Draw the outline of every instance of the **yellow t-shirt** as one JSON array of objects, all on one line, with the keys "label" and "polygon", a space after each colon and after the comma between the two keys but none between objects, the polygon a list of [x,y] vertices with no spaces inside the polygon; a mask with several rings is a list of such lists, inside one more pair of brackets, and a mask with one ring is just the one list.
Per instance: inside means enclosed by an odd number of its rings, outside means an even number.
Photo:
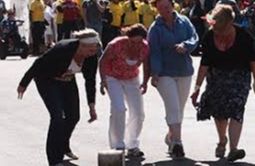
[{"label": "yellow t-shirt", "polygon": [[[63,22],[63,13],[62,12],[58,12],[58,10],[56,10],[56,17],[55,15],[56,24],[62,24]],[[57,0],[56,4],[57,2],[56,6],[61,6],[63,2],[63,0]]]},{"label": "yellow t-shirt", "polygon": [[123,11],[125,15],[124,21],[124,25],[126,26],[131,25],[138,23],[139,23],[139,5],[140,5],[139,1],[134,1],[135,5],[137,9],[137,10],[134,11],[132,10],[130,1],[126,1],[125,3],[124,1],[123,7]]},{"label": "yellow t-shirt", "polygon": [[139,14],[143,16],[143,23],[146,28],[149,28],[151,24],[154,20],[156,15],[157,15],[157,11],[155,7],[154,7],[150,4],[142,3],[139,9]]},{"label": "yellow t-shirt", "polygon": [[32,13],[31,17],[32,15],[32,22],[40,22],[44,21],[44,12],[45,6],[43,1],[41,0],[33,0],[31,3],[30,8],[31,13],[32,11],[31,15]]},{"label": "yellow t-shirt", "polygon": [[121,5],[120,3],[116,4],[117,3],[110,2],[109,7],[111,14],[112,12],[113,19],[111,25],[114,26],[120,27],[121,25],[121,18],[123,14],[123,10]]}]

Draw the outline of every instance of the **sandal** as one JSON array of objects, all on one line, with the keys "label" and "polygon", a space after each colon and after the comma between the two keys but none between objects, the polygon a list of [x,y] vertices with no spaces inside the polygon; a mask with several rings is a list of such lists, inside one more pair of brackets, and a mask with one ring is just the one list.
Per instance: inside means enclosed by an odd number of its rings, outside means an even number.
[{"label": "sandal", "polygon": [[231,150],[228,155],[227,158],[227,159],[229,162],[233,162],[239,159],[241,159],[245,157],[245,155],[246,155],[244,150],[242,149],[233,149],[235,150]]},{"label": "sandal", "polygon": [[218,158],[223,158],[225,154],[226,149],[226,145],[228,141],[227,137],[226,136],[224,142],[219,142],[217,145],[217,146],[215,150],[215,156]]}]

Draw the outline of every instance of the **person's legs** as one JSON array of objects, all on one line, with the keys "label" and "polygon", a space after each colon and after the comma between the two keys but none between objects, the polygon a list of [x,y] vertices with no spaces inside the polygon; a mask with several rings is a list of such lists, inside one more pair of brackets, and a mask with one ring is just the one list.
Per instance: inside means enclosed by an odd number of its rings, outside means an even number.
[{"label": "person's legs", "polygon": [[178,80],[178,78],[166,77],[160,77],[159,80],[158,86],[157,88],[164,102],[166,113],[166,120],[169,127],[169,131],[167,135],[165,140],[169,147],[168,151],[170,155],[174,158],[177,157],[177,158],[182,157],[185,155],[182,144],[181,137],[181,126],[183,118],[183,112],[184,106],[186,102],[190,87],[190,78],[181,80]]},{"label": "person's legs", "polygon": [[39,34],[39,26],[38,22],[33,22],[32,25],[32,33],[33,47],[33,54],[37,54],[39,53],[40,41],[38,34]]},{"label": "person's legs", "polygon": [[220,119],[214,119],[218,135],[219,139],[219,143],[225,143],[226,141],[226,132],[228,124],[228,120],[223,119],[219,120]]},{"label": "person's legs", "polygon": [[229,125],[229,131],[230,147],[230,151],[227,157],[227,160],[231,162],[233,162],[239,159],[241,159],[245,157],[245,151],[242,149],[237,149],[237,148],[239,141],[242,129],[242,123],[237,121],[233,119],[231,119]]},{"label": "person's legs", "polygon": [[237,148],[239,141],[242,129],[243,124],[233,119],[230,119],[229,128],[228,133],[229,131],[230,146],[230,150],[232,150],[237,149]]},{"label": "person's legs", "polygon": [[223,158],[225,154],[226,147],[227,141],[226,132],[228,125],[228,120],[224,119],[214,119],[218,135],[219,139],[219,143],[217,145],[215,152],[215,156],[221,158]]},{"label": "person's legs", "polygon": [[63,31],[64,39],[69,39],[70,38],[71,30],[72,24],[71,26],[69,21],[65,21],[64,20],[62,29]]},{"label": "person's legs", "polygon": [[107,82],[108,92],[111,102],[111,113],[110,118],[109,137],[110,147],[113,149],[124,149],[125,147],[124,139],[125,129],[125,117],[126,119],[125,112],[126,110],[124,102],[124,95],[123,86],[120,80],[118,80],[112,77],[107,77]]},{"label": "person's legs", "polygon": [[184,112],[184,108],[189,95],[190,88],[191,84],[192,77],[190,76],[186,77],[180,77],[176,78],[177,92],[178,90],[179,104],[180,104],[179,109],[180,107],[179,114],[179,122],[181,123],[175,123],[177,124],[170,125],[170,130],[173,135],[172,139],[174,140],[181,141],[181,128]]},{"label": "person's legs", "polygon": [[57,24],[57,41],[59,41],[63,39],[63,24]]},{"label": "person's legs", "polygon": [[138,138],[140,135],[142,128],[145,115],[144,116],[143,101],[140,89],[139,90],[140,82],[139,84],[139,79],[138,77],[132,80],[124,81],[124,87],[125,95],[127,102],[128,106],[129,116],[128,120],[126,133],[128,134],[126,135],[127,141],[127,148],[130,149],[138,148],[139,146],[139,142]]},{"label": "person's legs", "polygon": [[79,104],[79,100],[78,91],[77,85],[75,80],[70,81],[72,82],[64,83],[66,84],[62,87],[63,89],[64,107],[65,129],[64,152],[66,154],[72,152],[70,148],[70,139],[73,131],[80,118]]},{"label": "person's legs", "polygon": [[49,112],[50,116],[50,123],[48,132],[46,149],[48,161],[50,165],[61,163],[63,160],[64,155],[63,151],[64,135],[64,128],[63,107],[63,103],[61,91],[59,85],[53,80],[35,80],[38,91],[46,106]]},{"label": "person's legs", "polygon": [[177,84],[175,80],[173,78],[169,77],[161,77],[160,76],[159,81],[157,88],[163,100],[165,106],[166,116],[166,121],[169,127],[169,137],[173,138],[172,139],[172,141],[174,140],[179,141],[181,140],[180,135],[180,125],[182,118],[179,98],[178,93]]}]

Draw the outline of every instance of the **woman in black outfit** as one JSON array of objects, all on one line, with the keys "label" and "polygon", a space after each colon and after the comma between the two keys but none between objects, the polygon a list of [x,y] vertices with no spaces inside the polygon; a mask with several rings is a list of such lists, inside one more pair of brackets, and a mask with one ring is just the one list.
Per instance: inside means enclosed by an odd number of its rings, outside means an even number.
[{"label": "woman in black outfit", "polygon": [[35,61],[26,73],[19,84],[17,91],[20,99],[21,99],[29,83],[34,79],[39,93],[45,104],[50,114],[50,122],[47,140],[47,154],[49,165],[62,166],[63,157],[66,155],[73,159],[79,159],[71,151],[69,142],[72,132],[80,118],[79,113],[79,101],[78,90],[75,78],[75,73],[81,72],[86,80],[85,85],[90,113],[90,118],[89,122],[96,120],[97,116],[95,108],[95,83],[97,67],[97,58],[96,53],[100,50],[101,44],[98,33],[91,29],[88,29],[74,33],[75,39],[63,40],[58,43],[51,49]]},{"label": "woman in black outfit", "polygon": [[[202,57],[198,73],[195,89],[191,97],[193,105],[197,107],[198,111],[197,117],[199,121],[208,119],[212,116],[214,119],[219,138],[219,142],[215,150],[215,157],[224,158],[226,147],[228,140],[226,133],[228,128],[230,152],[227,157],[227,160],[232,162],[245,157],[245,151],[242,149],[238,149],[238,145],[241,133],[245,108],[245,106],[251,85],[251,71],[255,79],[255,53],[253,45],[254,41],[245,30],[233,24],[235,16],[234,12],[231,6],[227,5],[216,5],[212,12],[211,16],[208,17],[208,22],[212,25],[212,29],[207,32],[202,43]],[[202,95],[199,105],[196,101],[199,94],[199,90],[205,77],[207,82],[206,89]]]}]

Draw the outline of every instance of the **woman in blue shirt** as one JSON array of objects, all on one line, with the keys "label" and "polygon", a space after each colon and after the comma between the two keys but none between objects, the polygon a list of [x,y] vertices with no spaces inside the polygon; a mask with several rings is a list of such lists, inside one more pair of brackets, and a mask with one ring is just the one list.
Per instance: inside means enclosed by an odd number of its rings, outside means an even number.
[{"label": "woman in blue shirt", "polygon": [[154,4],[159,12],[159,15],[151,26],[149,32],[150,59],[151,65],[152,83],[157,89],[164,102],[166,114],[166,120],[169,130],[165,140],[169,147],[168,152],[173,158],[178,157],[176,158],[184,157],[185,155],[182,144],[181,137],[181,126],[183,118],[183,112],[185,104],[189,94],[191,79],[194,70],[192,64],[192,60],[190,54],[196,47],[198,42],[198,36],[194,27],[186,16],[179,15],[178,13],[173,10],[173,4],[172,0],[154,0]]}]

